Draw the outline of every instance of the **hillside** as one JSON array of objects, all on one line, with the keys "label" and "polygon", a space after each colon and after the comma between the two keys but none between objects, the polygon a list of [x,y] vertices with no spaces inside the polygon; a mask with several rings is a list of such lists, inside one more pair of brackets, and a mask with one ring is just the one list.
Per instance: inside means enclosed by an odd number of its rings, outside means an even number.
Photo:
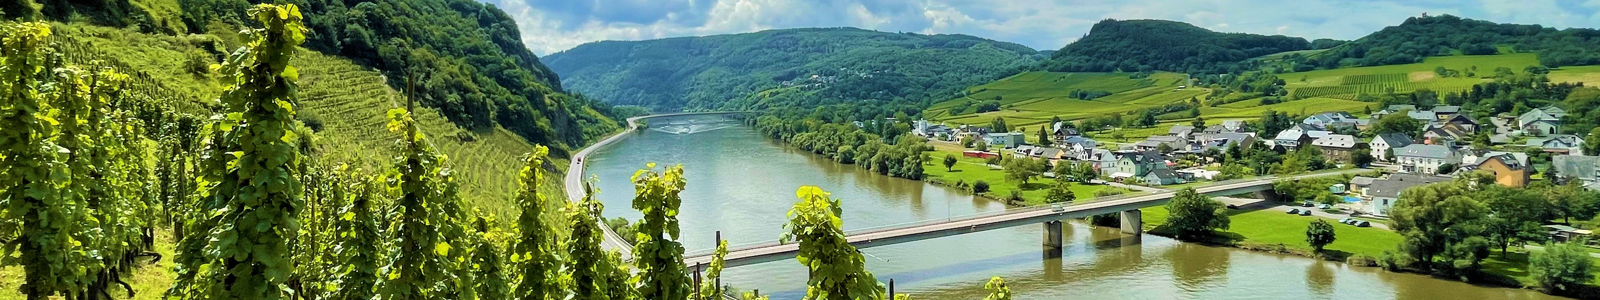
[{"label": "hillside", "polygon": [[1311,49],[1311,43],[1302,38],[1235,33],[1220,33],[1180,22],[1159,20],[1108,20],[1093,25],[1089,34],[1053,53],[1050,59],[1040,64],[1045,70],[1065,72],[1162,71],[1197,73],[1223,73],[1251,69],[1239,66],[1238,62],[1251,58],[1281,52]]},{"label": "hillside", "polygon": [[[915,101],[934,98],[928,96],[953,91],[1015,73],[1018,68],[1033,64],[1039,56],[1037,52],[1024,46],[963,35],[929,35],[879,32],[850,28],[772,30],[752,33],[639,41],[608,41],[591,43],[544,57],[550,67],[563,76],[562,84],[571,90],[620,105],[639,105],[662,111],[755,108],[794,104],[813,105],[868,99],[879,100],[909,99]],[[778,104],[767,101],[743,101],[758,91],[805,91],[812,96],[802,102]]]},{"label": "hillside", "polygon": [[1502,24],[1447,15],[1428,17],[1413,17],[1396,26],[1390,26],[1360,39],[1347,43],[1310,57],[1305,63],[1321,68],[1334,68],[1344,66],[1370,66],[1419,63],[1426,57],[1457,54],[1478,55],[1489,55],[1502,53],[1498,46],[1510,46],[1517,52],[1538,53],[1538,62],[1547,67],[1552,67],[1600,64],[1600,53],[1593,50],[1600,47],[1600,29],[1571,28],[1562,30],[1536,25]]},{"label": "hillside", "polygon": [[[565,95],[558,77],[525,47],[513,18],[496,7],[469,0],[385,0],[356,2],[327,0],[294,1],[306,17],[305,25],[310,29],[302,46],[325,54],[341,56],[382,73],[389,87],[399,89],[412,82],[422,105],[433,108],[458,126],[480,132],[502,127],[534,143],[551,145],[558,157],[566,155],[564,151],[618,129],[609,106]],[[62,22],[93,24],[132,29],[139,33],[188,37],[195,50],[178,56],[199,66],[216,62],[241,45],[239,29],[256,21],[244,19],[245,11],[260,1],[238,0],[112,0],[104,1],[39,1],[42,5],[4,6],[7,18],[41,18]]]}]

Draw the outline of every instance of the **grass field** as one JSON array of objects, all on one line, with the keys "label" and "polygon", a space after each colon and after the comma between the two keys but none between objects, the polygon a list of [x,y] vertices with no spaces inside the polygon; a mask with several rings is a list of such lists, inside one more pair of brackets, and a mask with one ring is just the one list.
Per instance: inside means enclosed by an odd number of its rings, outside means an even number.
[{"label": "grass field", "polygon": [[[928,153],[933,158],[924,167],[924,174],[928,179],[941,181],[952,185],[959,181],[969,184],[981,180],[990,184],[991,190],[990,194],[999,197],[1005,197],[1015,190],[1021,190],[1026,205],[1035,205],[1044,204],[1044,199],[1050,186],[1056,183],[1054,179],[1042,177],[1032,180],[1028,184],[1012,181],[1007,181],[1003,170],[990,168],[982,159],[961,157],[960,148],[944,148]],[[1095,193],[1108,187],[1104,185],[1089,185],[1072,183],[1070,189],[1078,199],[1083,200],[1094,198]],[[947,153],[958,157],[959,162],[948,172],[942,164],[943,158]]]},{"label": "grass field", "polygon": [[1595,66],[1573,66],[1557,68],[1552,70],[1548,77],[1553,82],[1581,82],[1588,86],[1593,86],[1600,85],[1600,65]]}]

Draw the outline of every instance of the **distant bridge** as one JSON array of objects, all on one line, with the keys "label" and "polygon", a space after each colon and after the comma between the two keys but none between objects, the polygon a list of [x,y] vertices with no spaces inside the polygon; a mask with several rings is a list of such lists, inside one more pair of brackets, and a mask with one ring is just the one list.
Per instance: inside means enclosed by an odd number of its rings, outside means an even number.
[{"label": "distant bridge", "polygon": [[[1033,224],[1044,224],[1046,228],[1043,246],[1061,247],[1061,221],[1111,213],[1122,213],[1122,230],[1127,233],[1139,234],[1142,226],[1138,209],[1164,204],[1175,195],[1176,191],[1166,191],[1152,194],[1108,197],[1068,205],[1059,210],[1049,206],[1039,206],[1011,209],[1000,212],[975,215],[944,220],[934,220],[886,227],[862,229],[847,233],[847,241],[859,249],[889,245]],[[730,249],[724,260],[725,267],[730,267],[793,259],[798,251],[798,243],[786,243],[772,242]],[[1198,193],[1220,196],[1271,190],[1273,182],[1281,178],[1274,176],[1223,182],[1195,188]],[[711,253],[704,251],[686,254],[686,265],[708,264],[711,260]],[[1293,176],[1285,179],[1299,179],[1342,175],[1355,172],[1365,172],[1370,170],[1353,170]]]}]

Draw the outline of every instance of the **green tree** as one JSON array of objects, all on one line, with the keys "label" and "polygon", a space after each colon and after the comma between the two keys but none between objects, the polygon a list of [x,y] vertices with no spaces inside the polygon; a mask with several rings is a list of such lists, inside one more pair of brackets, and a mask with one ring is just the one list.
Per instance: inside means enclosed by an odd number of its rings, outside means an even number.
[{"label": "green tree", "polygon": [[1529,263],[1528,267],[1531,278],[1543,288],[1555,292],[1569,292],[1581,287],[1590,282],[1594,276],[1592,264],[1588,253],[1582,245],[1571,243],[1564,243],[1560,244],[1545,244],[1544,251],[1532,253],[1529,258]]},{"label": "green tree", "polygon": [[524,164],[519,172],[518,181],[520,189],[514,200],[521,211],[517,220],[519,236],[509,250],[512,255],[512,260],[521,275],[513,295],[518,299],[547,299],[563,296],[565,292],[559,281],[559,274],[562,263],[557,253],[560,247],[557,241],[557,235],[545,221],[550,203],[546,196],[540,193],[539,186],[546,176],[543,166],[548,162],[548,149],[541,145],[535,147],[525,158]]},{"label": "green tree", "polygon": [[1313,247],[1317,252],[1321,252],[1325,246],[1335,241],[1336,237],[1334,227],[1319,217],[1307,226],[1306,233],[1306,242]]},{"label": "green tree", "polygon": [[1197,193],[1193,188],[1186,188],[1178,191],[1174,197],[1167,203],[1166,207],[1170,213],[1166,226],[1172,229],[1181,238],[1191,238],[1208,234],[1217,229],[1227,229],[1230,223],[1224,203],[1212,200],[1209,196]]},{"label": "green tree", "polygon": [[975,142],[975,143],[974,149],[977,151],[981,151],[985,152],[989,150],[988,144],[984,141],[980,140]]},{"label": "green tree", "polygon": [[[1589,143],[1585,143],[1581,146],[1583,154],[1591,156],[1600,155],[1600,142],[1591,142]],[[1591,130],[1585,139],[1585,141],[1600,141],[1600,127],[1596,127]]]},{"label": "green tree", "polygon": [[1409,136],[1413,135],[1421,129],[1421,125],[1416,120],[1409,117],[1406,110],[1385,115],[1378,119],[1372,127],[1373,132],[1377,134],[1394,133],[1403,134]]},{"label": "green tree", "polygon": [[1206,125],[1206,121],[1203,117],[1199,117],[1198,113],[1198,108],[1196,108],[1195,113],[1194,119],[1191,123],[1191,127],[1192,126],[1198,129],[1204,129]]},{"label": "green tree", "polygon": [[996,117],[991,121],[990,128],[991,132],[997,133],[1001,133],[1010,132],[1010,128],[1002,117]]},{"label": "green tree", "polygon": [[954,165],[956,165],[958,162],[957,158],[951,154],[947,154],[943,159],[942,164],[947,168],[947,172],[951,171]]},{"label": "green tree", "polygon": [[221,121],[221,147],[234,148],[229,167],[219,179],[202,184],[221,206],[214,209],[218,223],[204,234],[212,241],[204,249],[206,263],[196,270],[196,285],[189,296],[201,298],[284,299],[289,297],[288,275],[295,273],[289,254],[288,240],[300,230],[298,216],[304,202],[298,166],[303,158],[296,142],[300,137],[292,130],[299,125],[295,115],[297,71],[288,64],[298,45],[305,40],[305,29],[301,24],[302,17],[295,5],[262,5],[250,9],[249,15],[265,27],[246,30],[251,41],[245,51],[236,53],[223,68],[230,86],[220,97],[225,114]]},{"label": "green tree", "polygon": [[1449,174],[1454,173],[1457,168],[1456,164],[1450,163],[1440,164],[1436,170],[1436,174]]},{"label": "green tree", "polygon": [[1038,135],[1039,145],[1047,147],[1052,145],[1052,137],[1046,129],[1050,126],[1041,126],[1039,130]]},{"label": "green tree", "polygon": [[1077,177],[1077,164],[1066,161],[1062,161],[1057,163],[1051,168],[1051,172],[1055,175],[1055,180],[1058,182],[1068,182],[1079,181]]},{"label": "green tree", "polygon": [[683,258],[684,249],[678,241],[679,231],[678,211],[682,201],[679,195],[686,183],[681,166],[668,167],[663,173],[654,172],[655,164],[651,163],[643,170],[636,172],[632,178],[635,189],[635,195],[631,206],[644,215],[634,227],[638,240],[633,255],[639,273],[631,280],[643,299],[686,299],[690,297],[691,284]]},{"label": "green tree", "polygon": [[1410,188],[1395,202],[1391,211],[1391,227],[1405,238],[1400,246],[1401,252],[1417,262],[1424,262],[1423,268],[1431,268],[1435,256],[1446,253],[1454,245],[1463,241],[1468,237],[1475,237],[1483,232],[1479,222],[1488,212],[1487,208],[1480,202],[1472,198],[1467,180],[1459,180],[1454,182],[1439,183]]},{"label": "green tree", "polygon": [[854,246],[850,245],[843,230],[842,207],[839,199],[830,199],[830,194],[814,186],[803,186],[797,190],[797,196],[800,200],[788,211],[789,220],[785,227],[786,232],[780,240],[784,243],[799,241],[797,261],[808,268],[808,289],[804,300],[882,299],[885,292],[871,272],[866,270],[864,257]]},{"label": "green tree", "polygon": [[1045,198],[1047,203],[1058,203],[1071,202],[1076,199],[1076,195],[1072,192],[1068,183],[1058,183],[1051,188]]},{"label": "green tree", "polygon": [[1005,176],[1006,180],[1014,181],[1018,181],[1025,184],[1035,177],[1040,176],[1043,166],[1039,165],[1031,159],[1024,158],[1020,158],[1005,159],[1003,168],[1005,172]]},{"label": "green tree", "polygon": [[989,295],[984,298],[984,300],[1012,300],[1012,292],[1005,282],[1004,279],[998,276],[993,276],[985,285],[985,289],[989,291]]}]

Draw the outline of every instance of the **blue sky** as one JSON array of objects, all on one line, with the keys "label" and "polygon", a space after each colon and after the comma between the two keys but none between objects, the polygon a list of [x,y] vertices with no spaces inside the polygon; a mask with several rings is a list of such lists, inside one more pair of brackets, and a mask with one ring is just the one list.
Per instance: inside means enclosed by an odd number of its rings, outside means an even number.
[{"label": "blue sky", "polygon": [[770,29],[806,27],[854,27],[893,32],[956,33],[1018,43],[1041,50],[1055,50],[1086,34],[1092,24],[1103,19],[1163,19],[1181,21],[1217,31],[1291,35],[1309,38],[1353,39],[1421,14],[1447,14],[1506,23],[1537,24],[1560,28],[1577,27],[1600,28],[1600,0],[1428,0],[1406,1],[1374,0],[1337,1],[1333,0],[992,0],[482,0],[503,9],[518,21],[524,43],[536,54],[543,56],[568,49],[584,43],[605,40],[636,40],[748,32]]}]

